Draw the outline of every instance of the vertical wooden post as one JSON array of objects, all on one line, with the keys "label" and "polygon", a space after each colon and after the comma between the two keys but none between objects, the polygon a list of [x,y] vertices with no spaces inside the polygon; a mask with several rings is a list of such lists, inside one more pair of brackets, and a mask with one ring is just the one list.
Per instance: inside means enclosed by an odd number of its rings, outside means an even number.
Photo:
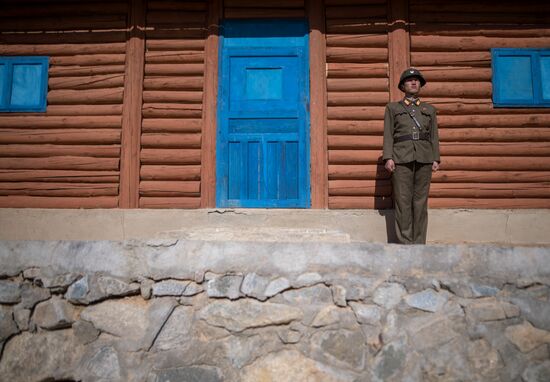
[{"label": "vertical wooden post", "polygon": [[126,51],[125,76],[123,106],[121,145],[119,208],[139,208],[140,141],[142,116],[143,83],[145,54],[145,34],[146,0],[131,0],[131,4],[128,37]]},{"label": "vertical wooden post", "polygon": [[310,60],[310,132],[311,204],[311,208],[323,209],[328,207],[328,177],[327,108],[326,61],[325,14],[324,0],[307,0],[307,9],[310,31],[309,38]]},{"label": "vertical wooden post", "polygon": [[208,5],[208,34],[205,45],[205,72],[202,111],[203,109],[202,122],[201,161],[201,208],[215,207],[216,195],[216,147],[217,125],[216,121],[218,76],[218,56],[219,34],[219,25],[221,13],[222,0],[209,0]]},{"label": "vertical wooden post", "polygon": [[388,0],[388,20],[389,30],[388,34],[389,64],[389,73],[390,95],[391,101],[396,101],[402,98],[402,93],[397,87],[401,73],[410,66],[410,42],[409,19],[408,11],[409,5],[409,0]]}]

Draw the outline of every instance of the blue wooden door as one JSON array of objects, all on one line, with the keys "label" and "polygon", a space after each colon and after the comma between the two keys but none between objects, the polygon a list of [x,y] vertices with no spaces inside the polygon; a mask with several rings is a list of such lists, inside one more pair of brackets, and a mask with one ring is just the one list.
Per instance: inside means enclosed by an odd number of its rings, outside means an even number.
[{"label": "blue wooden door", "polygon": [[217,207],[279,207],[306,208],[310,206],[309,165],[309,73],[307,25],[303,20],[234,20],[224,22],[221,39],[218,105],[217,168]]}]

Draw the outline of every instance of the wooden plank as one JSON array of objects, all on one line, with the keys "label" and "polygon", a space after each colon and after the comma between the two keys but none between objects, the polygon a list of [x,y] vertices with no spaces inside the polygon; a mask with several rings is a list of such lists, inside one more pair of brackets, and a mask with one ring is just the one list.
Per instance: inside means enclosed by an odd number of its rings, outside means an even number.
[{"label": "wooden plank", "polygon": [[197,209],[201,207],[201,201],[200,197],[140,197],[139,208],[170,208],[193,209]]},{"label": "wooden plank", "polygon": [[110,183],[56,183],[34,182],[0,182],[0,196],[15,195],[40,196],[82,197],[107,196],[114,196],[118,195],[118,184]]},{"label": "wooden plank", "polygon": [[119,144],[121,135],[120,129],[69,129],[65,128],[61,129],[38,129],[34,128],[18,129],[14,129],[0,128],[0,144],[26,144],[30,143],[41,144],[45,144],[49,143],[54,144]]},{"label": "wooden plank", "polygon": [[191,76],[204,75],[205,65],[201,63],[196,64],[180,64],[176,65],[168,64],[145,64],[145,75],[148,76],[152,75],[161,76]]},{"label": "wooden plank", "polygon": [[196,164],[200,164],[201,156],[201,150],[193,149],[155,149],[145,148],[141,150],[141,164],[172,164],[183,165],[187,164],[191,165]]},{"label": "wooden plank", "polygon": [[326,36],[326,46],[335,47],[363,47],[388,48],[388,36],[385,34],[330,34]]},{"label": "wooden plank", "polygon": [[141,180],[172,180],[176,181],[178,180],[182,181],[189,180],[201,180],[201,166],[197,165],[187,165],[183,166],[173,165],[141,165],[140,176]]},{"label": "wooden plank", "polygon": [[447,128],[472,127],[546,127],[550,126],[550,114],[532,114],[518,115],[468,115],[464,116],[456,115],[451,116],[449,115],[438,117],[438,125]]},{"label": "wooden plank", "polygon": [[484,68],[454,67],[427,66],[419,68],[426,79],[429,83],[434,82],[464,82],[481,81],[490,82],[492,78],[492,72],[491,68]]},{"label": "wooden plank", "polygon": [[143,109],[142,113],[144,118],[201,118],[202,115],[202,111],[198,105],[190,105],[171,103],[143,103]]},{"label": "wooden plank", "polygon": [[381,149],[383,142],[383,136],[358,135],[328,135],[328,145],[329,149]]},{"label": "wooden plank", "polygon": [[172,148],[201,148],[201,134],[185,134],[163,133],[142,133],[141,140],[142,147]]},{"label": "wooden plank", "polygon": [[448,65],[474,67],[490,67],[491,61],[491,55],[489,51],[485,52],[421,52],[411,51],[411,65],[416,66],[425,66]]},{"label": "wooden plank", "polygon": [[550,170],[550,157],[512,157],[508,158],[496,157],[483,157],[479,158],[475,157],[453,156],[443,157],[442,164],[442,170],[484,170],[491,171],[495,170],[508,171],[546,171]]},{"label": "wooden plank", "polygon": [[386,92],[388,88],[388,79],[384,78],[328,78],[327,81],[327,88],[328,92],[368,92],[372,91],[377,92]]},{"label": "wooden plank", "polygon": [[4,128],[35,128],[39,129],[74,128],[88,128],[92,129],[97,128],[121,128],[121,116],[34,116],[0,116],[0,125]]},{"label": "wooden plank", "polygon": [[504,48],[545,48],[550,46],[550,36],[544,37],[504,38],[499,37],[469,36],[437,36],[411,35],[411,46],[414,51],[427,51],[432,52],[436,51],[447,52],[470,51],[485,51],[495,47]]},{"label": "wooden plank", "polygon": [[546,209],[550,208],[550,199],[544,198],[509,198],[499,199],[493,198],[489,199],[475,198],[429,198],[428,203],[429,208],[469,208],[492,209]]},{"label": "wooden plank", "polygon": [[387,78],[388,74],[388,63],[365,63],[367,64],[359,63],[328,63],[327,66],[328,74],[328,78]]},{"label": "wooden plank", "polygon": [[391,197],[358,196],[330,196],[329,199],[329,208],[332,209],[387,209],[392,208],[393,204]]},{"label": "wooden plank", "polygon": [[143,196],[170,197],[193,196],[200,196],[200,181],[140,181],[140,195]]},{"label": "wooden plank", "polygon": [[388,28],[387,23],[379,22],[371,20],[351,19],[327,19],[326,23],[327,33],[330,34],[370,34],[375,33],[388,34]]},{"label": "wooden plank", "polygon": [[537,38],[538,37],[550,36],[550,28],[544,24],[529,24],[531,25],[492,23],[488,25],[469,24],[446,24],[444,29],[441,25],[428,23],[416,23],[410,26],[412,34],[419,35],[461,36],[459,37],[470,36],[480,36],[506,38],[531,37]]},{"label": "wooden plank", "polygon": [[[48,105],[47,110],[45,115],[49,117],[54,116],[71,116],[75,117],[86,116],[119,116],[119,119],[122,113],[122,105],[118,104],[112,105]],[[19,114],[10,114],[14,116]]]},{"label": "wooden plank", "polygon": [[384,113],[385,108],[381,106],[369,106],[361,107],[355,106],[345,107],[341,107],[330,106],[328,109],[328,120],[370,120],[383,119]]},{"label": "wooden plank", "polygon": [[207,3],[203,1],[199,2],[195,2],[185,1],[185,2],[174,0],[149,0],[147,5],[149,10],[182,11],[203,11],[207,9]]},{"label": "wooden plank", "polygon": [[381,180],[333,180],[329,181],[329,196],[370,196],[389,197],[392,193],[392,187],[391,180],[387,179]]},{"label": "wooden plank", "polygon": [[202,76],[198,77],[180,77],[169,76],[165,77],[149,77],[145,78],[144,83],[144,90],[202,90],[204,85]]},{"label": "wooden plank", "polygon": [[124,87],[124,74],[119,74],[100,75],[85,77],[58,77],[50,78],[48,85],[50,90],[65,89],[81,90],[90,89],[113,88]]},{"label": "wooden plank", "polygon": [[3,157],[37,157],[66,156],[103,157],[114,157],[118,158],[120,153],[120,147],[117,145],[102,146],[98,145],[62,145],[42,144],[38,145],[34,144],[11,144],[7,145],[0,145],[0,155]]},{"label": "wooden plank", "polygon": [[387,13],[386,4],[370,4],[368,5],[358,5],[352,6],[348,5],[344,6],[340,5],[334,6],[327,6],[326,9],[327,19],[348,19],[352,18],[369,19],[385,19]]},{"label": "wooden plank", "polygon": [[25,45],[21,44],[15,45],[0,45],[0,55],[37,55],[60,56],[68,56],[90,54],[123,54],[125,51],[125,43],[121,42],[115,42],[117,43],[94,44],[55,44]]},{"label": "wooden plank", "polygon": [[328,205],[328,187],[327,120],[327,95],[326,62],[325,17],[323,4],[314,0],[307,0],[307,11],[310,29],[309,36],[309,43],[310,55],[309,60],[310,70],[310,169],[311,199],[311,207],[317,209],[326,209]]},{"label": "wooden plank", "polygon": [[473,143],[467,142],[442,142],[440,145],[441,156],[501,156],[505,157],[518,156],[550,156],[550,142],[495,142],[489,143],[477,142]]},{"label": "wooden plank", "polygon": [[328,134],[330,135],[339,134],[364,135],[383,134],[383,121],[381,118],[377,120],[355,120],[351,121],[347,120],[328,120],[327,125]]},{"label": "wooden plank", "polygon": [[123,102],[124,89],[121,86],[120,88],[102,89],[78,90],[52,90],[48,92],[47,99],[48,105],[59,105],[92,104],[92,105],[99,104],[118,104]]},{"label": "wooden plank", "polygon": [[382,164],[378,165],[377,164],[363,165],[336,165],[330,164],[328,170],[329,168],[329,179],[333,180],[340,179],[362,179],[366,180],[383,179],[390,179],[391,175],[387,172]]},{"label": "wooden plank", "polygon": [[432,179],[433,183],[442,182],[449,183],[453,182],[474,183],[496,183],[501,182],[506,183],[525,182],[547,182],[550,178],[550,172],[546,171],[461,171],[463,170],[447,171],[442,170],[433,174]]},{"label": "wooden plank", "polygon": [[492,93],[492,82],[429,82],[422,89],[422,97],[436,97],[438,96],[449,97],[478,98],[491,97]]},{"label": "wooden plank", "polygon": [[296,9],[290,8],[286,9],[282,8],[230,8],[226,7],[224,11],[224,17],[228,19],[241,18],[265,18],[267,14],[271,18],[303,18],[306,16],[304,9]]},{"label": "wooden plank", "polygon": [[389,94],[386,92],[374,92],[371,91],[367,92],[328,92],[328,100],[327,102],[328,106],[382,106],[386,105],[389,101]]},{"label": "wooden plank", "polygon": [[0,31],[20,32],[37,31],[88,30],[92,28],[99,30],[104,29],[109,30],[126,29],[126,15],[122,14],[118,15],[114,14],[104,15],[99,15],[93,14],[85,16],[70,16],[64,15],[63,17],[9,18],[2,18],[0,22]]},{"label": "wooden plank", "polygon": [[337,47],[327,47],[326,50],[327,62],[335,63],[339,62],[344,63],[379,63],[386,62],[388,55],[388,48],[359,48]]},{"label": "wooden plank", "polygon": [[33,158],[0,158],[0,168],[7,169],[35,169],[78,170],[118,170],[119,158],[75,157],[77,156],[61,156],[59,157]]},{"label": "wooden plank", "polygon": [[445,128],[439,130],[440,142],[493,142],[544,141],[550,141],[550,129],[546,128],[501,128],[479,128]]},{"label": "wooden plank", "polygon": [[46,197],[24,196],[0,196],[0,208],[69,208],[73,209],[82,208],[115,208],[118,204],[118,197],[114,196],[86,197]]},{"label": "wooden plank", "polygon": [[86,54],[84,55],[60,56],[51,56],[49,60],[51,67],[58,66],[98,66],[109,65],[111,66],[125,64],[126,54]]},{"label": "wooden plank", "polygon": [[147,103],[171,103],[169,102],[189,104],[192,103],[201,104],[203,97],[203,91],[143,91],[143,101]]},{"label": "wooden plank", "polygon": [[145,38],[144,31],[146,12],[146,5],[145,0],[131,0],[131,5],[129,25],[130,30],[127,45],[127,54],[125,77],[125,88],[123,108],[120,171],[120,184],[119,207],[124,208],[139,208],[139,180],[140,158],[140,142],[142,111],[142,96],[145,60]]},{"label": "wooden plank", "polygon": [[547,198],[550,194],[550,183],[546,182],[544,183],[515,183],[511,184],[505,183],[433,183],[430,188],[430,196],[436,197],[453,198],[488,198],[492,199],[507,198],[513,199],[516,198]]},{"label": "wooden plank", "polygon": [[116,43],[120,42],[124,43],[126,40],[126,32],[122,30],[116,31],[106,31],[96,30],[92,31],[84,30],[74,31],[37,32],[31,33],[0,33],[0,43],[5,44],[55,44],[79,44],[102,43]]},{"label": "wooden plank", "polygon": [[[177,119],[161,118],[155,119],[151,118],[143,119],[142,132],[146,133],[153,132],[164,132],[187,133],[194,133],[201,132],[202,122],[200,119]],[[203,142],[206,138],[203,131]]]},{"label": "wooden plank", "polygon": [[128,6],[127,2],[118,2],[114,1],[108,2],[103,1],[101,2],[80,1],[76,3],[66,2],[62,4],[49,1],[47,6],[37,6],[37,4],[30,4],[20,1],[19,4],[7,5],[3,6],[2,17],[19,17],[23,16],[30,17],[38,17],[73,15],[96,15],[103,14],[107,15],[116,14],[125,14],[128,10]]},{"label": "wooden plank", "polygon": [[146,15],[147,21],[147,26],[162,26],[173,25],[177,26],[182,24],[187,25],[199,26],[203,26],[206,20],[206,16],[205,12],[183,11],[153,11],[149,10]]},{"label": "wooden plank", "polygon": [[225,0],[223,4],[227,7],[242,8],[278,8],[276,7],[285,8],[304,8],[305,4],[305,0],[264,0],[261,2],[254,0]]},{"label": "wooden plank", "polygon": [[204,53],[196,52],[181,51],[159,52],[146,52],[146,63],[173,64],[198,63],[203,63],[205,57]]},{"label": "wooden plank", "polygon": [[49,71],[49,75],[50,79],[59,77],[82,76],[89,76],[109,74],[124,74],[124,65],[117,65],[85,66],[77,65],[75,66],[50,66]]},{"label": "wooden plank", "polygon": [[382,163],[382,150],[378,149],[379,150],[329,150],[329,164],[373,164]]},{"label": "wooden plank", "polygon": [[0,169],[0,182],[43,182],[98,183],[114,183],[118,184],[119,180],[119,175],[118,171],[86,171],[64,170],[42,170],[26,169],[8,170]]}]

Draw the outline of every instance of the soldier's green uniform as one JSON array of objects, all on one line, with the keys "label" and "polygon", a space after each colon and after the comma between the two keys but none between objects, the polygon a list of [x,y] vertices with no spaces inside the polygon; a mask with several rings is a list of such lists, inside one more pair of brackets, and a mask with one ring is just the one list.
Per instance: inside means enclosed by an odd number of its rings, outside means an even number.
[{"label": "soldier's green uniform", "polygon": [[[383,160],[393,159],[396,165],[392,177],[397,239],[401,244],[425,244],[427,229],[427,202],[432,173],[432,163],[440,161],[438,132],[435,107],[418,99],[405,99],[401,101],[388,103],[385,110],[383,156]],[[409,68],[402,74],[399,85],[400,90],[406,78],[417,77],[423,87],[426,81],[417,69]]]}]

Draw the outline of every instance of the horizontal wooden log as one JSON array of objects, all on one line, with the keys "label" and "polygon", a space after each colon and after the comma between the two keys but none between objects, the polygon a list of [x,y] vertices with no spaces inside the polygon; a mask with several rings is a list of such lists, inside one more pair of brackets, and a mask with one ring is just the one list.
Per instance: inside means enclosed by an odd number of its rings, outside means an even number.
[{"label": "horizontal wooden log", "polygon": [[204,51],[205,44],[205,40],[201,38],[202,39],[182,39],[184,40],[176,39],[151,39],[146,41],[146,46],[148,51]]},{"label": "horizontal wooden log", "polygon": [[391,197],[384,197],[362,196],[329,196],[329,209],[388,209],[392,208],[393,204]]},{"label": "horizontal wooden log", "polygon": [[383,106],[389,102],[389,92],[374,92],[370,91],[368,92],[329,92],[327,96],[328,97],[327,102],[328,106]]},{"label": "horizontal wooden log", "polygon": [[125,30],[115,31],[101,31],[95,30],[93,31],[81,30],[79,31],[66,31],[33,33],[0,33],[0,43],[5,44],[80,44],[103,43],[124,43],[127,37]]},{"label": "horizontal wooden log", "polygon": [[431,67],[423,67],[419,68],[426,79],[429,83],[434,82],[466,82],[481,81],[490,82],[492,79],[492,72],[491,68],[467,67],[443,67],[445,68],[429,66]]},{"label": "horizontal wooden log", "polygon": [[329,180],[329,196],[375,196],[388,197],[392,195],[392,186],[390,180]]},{"label": "horizontal wooden log", "polygon": [[38,129],[34,128],[18,129],[12,129],[0,128],[0,143],[5,144],[29,144],[27,143],[44,144],[48,143],[55,144],[119,144],[121,139],[121,129]]},{"label": "horizontal wooden log", "polygon": [[474,170],[478,171],[482,170],[487,171],[546,171],[550,170],[550,157],[492,157],[482,157],[448,156],[442,158],[442,170]]},{"label": "horizontal wooden log", "polygon": [[387,0],[334,0],[324,0],[325,5],[330,6],[339,6],[360,5],[376,5],[374,4],[382,5],[386,4]]},{"label": "horizontal wooden log", "polygon": [[327,6],[325,11],[327,19],[348,19],[352,18],[369,19],[385,19],[387,16],[387,6],[384,4],[373,4],[371,5],[367,5],[345,6],[340,5],[338,6]]},{"label": "horizontal wooden log", "polygon": [[450,12],[445,11],[435,12],[421,12],[411,11],[409,14],[410,20],[414,23],[456,23],[477,24],[504,23],[517,24],[520,19],[521,23],[530,24],[546,24],[550,23],[550,16],[545,13],[532,12],[524,8],[522,12],[518,12],[514,14],[506,13],[501,13],[496,10],[493,12],[487,12],[486,14],[478,13]]},{"label": "horizontal wooden log", "polygon": [[422,100],[432,104],[436,107],[439,115],[469,115],[473,114],[480,115],[488,114],[495,115],[509,115],[532,114],[550,114],[550,108],[495,108],[491,99],[487,97],[479,99],[471,98],[428,97],[422,97]]},{"label": "horizontal wooden log", "polygon": [[328,107],[328,111],[327,115],[329,120],[370,120],[383,119],[384,115],[385,108],[376,106],[362,107],[334,107],[330,106],[332,107]]},{"label": "horizontal wooden log", "polygon": [[140,169],[140,178],[143,180],[171,180],[175,181],[200,180],[201,171],[201,167],[197,165],[177,166],[179,165],[142,165]]},{"label": "horizontal wooden log", "polygon": [[53,128],[51,129],[60,128],[121,128],[121,116],[34,116],[20,116],[16,117],[10,116],[0,116],[0,125],[3,128],[38,128],[42,129]]},{"label": "horizontal wooden log", "polygon": [[378,63],[387,62],[388,54],[388,48],[346,48],[327,47],[326,52],[326,56],[327,62],[332,63],[340,62],[341,63]]},{"label": "horizontal wooden log", "polygon": [[128,11],[128,2],[89,2],[84,1],[75,3],[68,2],[62,3],[51,2],[46,6],[39,6],[36,4],[27,4],[24,2],[3,7],[2,16],[5,17],[44,17],[53,16],[76,15],[95,15],[126,14]]},{"label": "horizontal wooden log", "polygon": [[389,82],[387,78],[356,78],[352,79],[344,78],[329,78],[327,81],[327,92],[367,92],[371,91],[376,92],[387,92],[388,88]]},{"label": "horizontal wooden log", "polygon": [[387,34],[374,34],[370,35],[364,34],[336,34],[338,35],[329,34],[326,38],[326,45],[332,47],[348,47],[361,48],[366,47],[383,48],[387,48],[388,42]]},{"label": "horizontal wooden log", "polygon": [[206,21],[206,12],[202,11],[151,11],[150,9],[146,16],[146,21],[148,26],[169,25],[175,25],[177,26],[182,24],[189,25],[194,25],[201,26],[205,25]]},{"label": "horizontal wooden log", "polygon": [[255,0],[225,0],[223,4],[227,7],[238,8],[278,8],[276,7],[285,8],[304,8],[304,0],[266,0],[259,2]]},{"label": "horizontal wooden log", "polygon": [[382,164],[382,149],[376,150],[329,150],[328,155],[329,165],[334,164]]},{"label": "horizontal wooden log", "polygon": [[196,133],[201,131],[202,125],[202,119],[180,119],[158,118],[144,118],[142,124],[142,132],[146,133],[163,132],[186,133]]},{"label": "horizontal wooden log", "polygon": [[35,182],[0,182],[0,196],[13,195],[42,196],[82,197],[105,196],[118,196],[118,184],[108,183],[57,183]]},{"label": "horizontal wooden log", "polygon": [[143,102],[148,103],[168,103],[172,102],[176,103],[197,104],[202,103],[203,93],[202,91],[164,91],[161,90],[157,91],[143,91]]},{"label": "horizontal wooden log", "polygon": [[53,90],[65,89],[78,90],[97,89],[108,88],[118,88],[124,86],[124,74],[110,74],[108,75],[99,75],[87,77],[58,77],[50,78],[48,83],[50,91]]},{"label": "horizontal wooden log", "polygon": [[372,63],[368,64],[356,63],[328,63],[327,65],[328,75],[327,73],[328,78],[388,78],[388,63]]},{"label": "horizontal wooden log", "polygon": [[304,18],[306,15],[304,9],[284,8],[232,8],[226,7],[224,13],[225,18],[231,19],[240,18],[265,18],[267,14],[271,18]]},{"label": "horizontal wooden log", "polygon": [[165,39],[190,39],[194,38],[198,39],[200,38],[205,39],[207,36],[207,28],[204,28],[204,26],[195,26],[186,24],[184,25],[180,25],[175,28],[169,26],[165,28],[158,26],[153,29],[150,28],[145,31],[146,35],[146,40]]},{"label": "horizontal wooden log", "polygon": [[428,203],[429,208],[468,208],[491,209],[546,209],[550,208],[550,199],[542,198],[507,198],[501,199],[491,198],[487,199],[477,198],[437,198],[429,198]]},{"label": "horizontal wooden log", "polygon": [[62,156],[60,157],[34,158],[0,158],[0,168],[5,169],[33,169],[82,170],[118,170],[119,158],[75,157],[77,156]]},{"label": "horizontal wooden log", "polygon": [[478,98],[491,97],[492,93],[492,82],[429,82],[422,90],[422,96],[427,97],[436,97],[438,96],[451,97]]},{"label": "horizontal wooden log", "polygon": [[200,196],[200,181],[140,181],[139,191],[141,196],[164,197],[198,196]]},{"label": "horizontal wooden log", "polygon": [[78,30],[88,30],[92,29],[99,30],[103,29],[108,30],[126,29],[126,15],[92,15],[82,16],[47,17],[25,18],[16,18],[2,17],[0,20],[0,31],[15,31],[19,32],[36,31],[55,31]]},{"label": "horizontal wooden log", "polygon": [[139,208],[171,208],[192,209],[196,209],[200,208],[200,197],[140,197],[139,204]]},{"label": "horizontal wooden log", "polygon": [[202,76],[198,77],[146,77],[144,80],[144,90],[202,90],[204,84],[204,80]]},{"label": "horizontal wooden log", "polygon": [[329,149],[381,149],[383,142],[383,136],[361,135],[328,135],[328,145]]},{"label": "horizontal wooden log", "polygon": [[508,142],[531,141],[550,141],[550,129],[546,128],[459,128],[446,128],[439,130],[440,141],[449,142]]},{"label": "horizontal wooden log", "polygon": [[88,197],[46,197],[24,196],[0,196],[0,208],[69,208],[73,209],[80,208],[116,208],[118,205],[118,197],[114,196]]},{"label": "horizontal wooden log", "polygon": [[146,64],[152,63],[167,64],[192,63],[204,63],[204,52],[173,51],[170,52],[146,52]]},{"label": "horizontal wooden log", "polygon": [[201,105],[195,105],[191,104],[187,105],[183,104],[167,103],[143,103],[143,117],[146,118],[200,118],[202,115]]},{"label": "horizontal wooden log", "polygon": [[411,51],[411,65],[416,66],[452,65],[457,66],[480,67],[490,67],[491,61],[491,56],[490,52],[425,52]]},{"label": "horizontal wooden log", "polygon": [[438,117],[438,122],[439,126],[452,128],[465,127],[546,127],[550,127],[550,114],[526,114],[524,115],[468,115],[464,116],[456,115],[447,115]]},{"label": "horizontal wooden log", "polygon": [[180,64],[176,65],[170,64],[145,64],[145,75],[148,76],[203,76],[204,72],[204,64],[200,63],[198,64]]},{"label": "horizontal wooden log", "polygon": [[462,142],[441,142],[440,147],[441,155],[446,156],[504,156],[550,156],[550,142],[500,142],[486,143],[478,142],[474,143]]},{"label": "horizontal wooden log", "polygon": [[69,56],[91,54],[124,54],[126,49],[126,44],[123,42],[112,42],[114,43],[96,44],[53,44],[25,45],[21,44],[15,45],[0,45],[0,55],[38,55],[59,56]]},{"label": "horizontal wooden log", "polygon": [[199,11],[207,9],[207,2],[193,2],[185,1],[185,2],[174,0],[150,0],[147,4],[149,10],[162,11],[160,10],[169,11]]},{"label": "horizontal wooden log", "polygon": [[117,104],[122,103],[123,97],[123,88],[113,88],[111,89],[100,89],[78,90],[52,90],[48,92],[47,99],[48,104],[60,105],[91,104]]},{"label": "horizontal wooden log", "polygon": [[387,172],[382,164],[378,165],[374,164],[368,165],[331,165],[328,166],[328,174],[330,180],[345,179],[371,180],[378,179],[390,179],[391,175]]},{"label": "horizontal wooden log", "polygon": [[125,54],[89,54],[85,55],[63,56],[51,56],[49,60],[51,66],[72,66],[76,65],[87,66],[114,65],[120,65],[125,63]]},{"label": "horizontal wooden log", "polygon": [[[495,6],[491,2],[463,1],[459,3],[453,3],[445,4],[444,10],[448,12],[456,12],[481,13],[490,14],[495,12]],[[524,1],[520,3],[514,2],[498,1],[498,13],[519,13],[529,7],[532,11],[541,12],[550,12],[550,6],[539,1]],[[411,11],[424,12],[437,12],[442,10],[440,2],[434,1],[427,1],[425,2],[416,2],[411,4]]]},{"label": "horizontal wooden log", "polygon": [[515,38],[488,37],[478,36],[467,36],[463,37],[455,36],[437,36],[411,35],[411,49],[415,51],[427,51],[432,52],[436,51],[447,52],[470,51],[484,51],[495,47],[504,48],[544,48],[550,46],[550,36],[534,38],[533,37]]},{"label": "horizontal wooden log", "polygon": [[99,66],[95,65],[89,66],[83,66],[77,65],[75,66],[54,66],[49,68],[49,75],[50,79],[58,77],[85,76],[89,76],[111,74],[119,74],[124,75],[124,71],[125,69],[124,65],[103,65]]},{"label": "horizontal wooden log", "polygon": [[[45,115],[48,117],[59,116],[70,116],[74,117],[87,116],[122,116],[122,104],[115,104],[113,105],[48,105]],[[0,126],[1,124],[1,116],[0,118]]]},{"label": "horizontal wooden log", "polygon": [[34,144],[12,144],[8,145],[0,145],[0,155],[3,157],[40,157],[63,156],[67,156],[102,157],[120,157],[120,145],[115,145],[104,146],[100,145],[80,145],[76,146],[72,145],[60,145],[42,144],[38,145]]},{"label": "horizontal wooden log", "polygon": [[92,183],[119,183],[119,171],[79,171],[57,170],[36,170],[30,169],[8,170],[0,169],[0,182],[49,182]]},{"label": "horizontal wooden log", "polygon": [[141,137],[141,143],[142,147],[172,148],[201,148],[201,134],[185,134],[163,133],[143,133]]},{"label": "horizontal wooden log", "polygon": [[468,36],[480,36],[506,38],[531,37],[539,37],[550,36],[550,29],[547,25],[541,24],[537,25],[507,24],[503,24],[493,23],[488,25],[466,24],[446,24],[444,29],[441,25],[428,23],[415,23],[410,25],[411,35],[428,35],[451,36],[457,36],[461,37]]},{"label": "horizontal wooden log", "polygon": [[201,157],[201,153],[200,149],[155,149],[145,148],[141,150],[141,164],[177,164],[181,165],[190,164],[200,164]]},{"label": "horizontal wooden log", "polygon": [[366,135],[383,134],[383,121],[381,117],[379,120],[356,121],[338,120],[329,120],[327,123],[327,128],[328,134],[335,135],[341,134],[360,135]]},{"label": "horizontal wooden log", "polygon": [[326,19],[326,34],[376,34],[388,34],[388,27],[385,23],[374,20],[348,19]]},{"label": "horizontal wooden log", "polygon": [[430,188],[430,196],[434,197],[453,198],[546,198],[550,199],[550,183],[515,183],[511,184],[505,183],[433,183]]},{"label": "horizontal wooden log", "polygon": [[540,182],[547,182],[550,178],[550,172],[546,171],[465,171],[457,170],[455,171],[439,171],[433,174],[432,178],[432,182],[436,183],[438,182],[449,183],[453,182],[472,183],[512,183],[521,182],[525,183]]}]

